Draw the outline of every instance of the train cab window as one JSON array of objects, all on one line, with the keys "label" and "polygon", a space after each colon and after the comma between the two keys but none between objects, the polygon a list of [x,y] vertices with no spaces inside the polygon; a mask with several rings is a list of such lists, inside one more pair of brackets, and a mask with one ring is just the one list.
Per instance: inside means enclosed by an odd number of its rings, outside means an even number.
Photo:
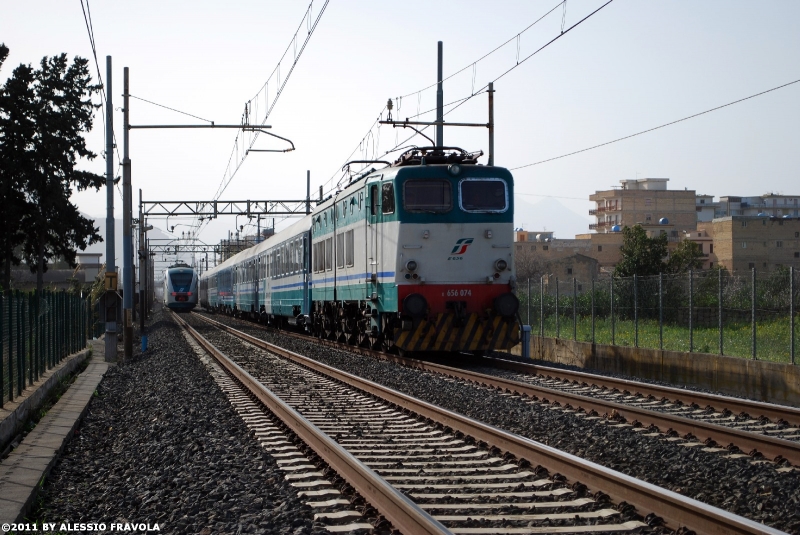
[{"label": "train cab window", "polygon": [[378,189],[377,185],[372,185],[370,191],[370,202],[371,200],[370,213],[372,216],[376,215],[378,211]]},{"label": "train cab window", "polygon": [[390,182],[384,182],[382,185],[382,200],[381,198],[382,212],[384,214],[390,214],[394,213],[395,209],[395,201],[393,184]]},{"label": "train cab window", "polygon": [[347,266],[350,267],[354,266],[354,230],[348,230],[345,234],[346,263]]},{"label": "train cab window", "polygon": [[461,209],[467,212],[505,212],[508,208],[508,195],[506,183],[500,179],[467,178],[462,180],[459,184],[460,195],[459,198]]},{"label": "train cab window", "polygon": [[339,233],[336,237],[336,264],[338,268],[344,268],[345,258],[345,233]]},{"label": "train cab window", "polygon": [[404,207],[407,211],[428,212],[449,212],[452,208],[452,188],[450,182],[446,180],[428,179],[413,179],[405,182],[403,189],[403,202]]}]

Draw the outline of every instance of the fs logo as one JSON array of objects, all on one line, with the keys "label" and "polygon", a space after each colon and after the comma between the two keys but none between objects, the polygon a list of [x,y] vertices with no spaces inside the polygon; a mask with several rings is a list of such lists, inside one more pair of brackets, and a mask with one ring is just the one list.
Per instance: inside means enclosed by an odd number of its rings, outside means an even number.
[{"label": "fs logo", "polygon": [[457,241],[455,246],[450,253],[453,255],[462,255],[466,252],[469,245],[473,243],[474,239],[472,238],[462,238]]}]

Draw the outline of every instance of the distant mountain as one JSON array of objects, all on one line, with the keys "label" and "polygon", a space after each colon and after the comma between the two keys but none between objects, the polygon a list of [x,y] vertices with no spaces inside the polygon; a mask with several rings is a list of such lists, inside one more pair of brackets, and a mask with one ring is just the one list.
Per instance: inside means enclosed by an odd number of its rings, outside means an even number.
[{"label": "distant mountain", "polygon": [[532,204],[528,202],[522,196],[515,196],[515,207],[514,224],[516,228],[521,227],[528,231],[554,231],[554,238],[565,239],[572,239],[577,234],[590,233],[589,224],[595,222],[587,216],[580,215],[572,211],[556,199],[549,197]]}]

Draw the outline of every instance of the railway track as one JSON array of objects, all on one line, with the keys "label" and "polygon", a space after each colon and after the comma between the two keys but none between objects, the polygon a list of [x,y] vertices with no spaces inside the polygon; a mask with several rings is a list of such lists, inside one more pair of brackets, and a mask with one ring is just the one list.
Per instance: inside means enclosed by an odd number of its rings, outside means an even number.
[{"label": "railway track", "polygon": [[[632,478],[556,450],[434,406],[287,351],[213,321],[216,330],[203,327],[212,343],[186,324],[190,332],[233,375],[310,447],[369,504],[363,511],[375,510],[402,533],[516,533],[661,532],[688,528],[703,533],[781,533],[773,529]],[[325,488],[326,483],[316,480],[327,472],[296,473],[298,483]],[[224,356],[214,345],[227,346],[237,354],[238,365]],[[344,511],[335,518],[358,517],[358,511]],[[227,330],[225,338],[216,329]]]},{"label": "railway track", "polygon": [[[542,403],[574,410],[581,410],[596,416],[606,416],[619,425],[632,425],[652,433],[664,433],[690,447],[698,447],[735,458],[747,456],[776,463],[781,471],[793,470],[787,465],[800,466],[800,409],[796,408],[615,378],[606,376],[539,366],[504,359],[463,356],[469,368],[449,366],[445,364],[398,356],[324,340],[315,340],[320,344],[392,361],[402,365],[527,396],[535,403]],[[284,332],[290,336],[305,338],[298,333]]]}]

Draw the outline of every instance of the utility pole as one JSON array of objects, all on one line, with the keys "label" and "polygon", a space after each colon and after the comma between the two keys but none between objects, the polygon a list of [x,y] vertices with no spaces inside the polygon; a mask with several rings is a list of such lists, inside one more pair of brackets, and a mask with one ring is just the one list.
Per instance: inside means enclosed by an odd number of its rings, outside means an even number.
[{"label": "utility pole", "polygon": [[129,67],[124,67],[124,93],[123,97],[124,115],[124,133],[123,170],[123,253],[123,320],[124,324],[123,331],[124,360],[131,360],[133,343],[132,311],[133,307],[133,288],[132,235],[132,212],[131,163],[129,155]]},{"label": "utility pole", "polygon": [[307,170],[307,187],[306,208],[306,214],[310,214],[311,210],[310,209],[310,170]]},{"label": "utility pole", "polygon": [[487,166],[494,166],[494,117],[493,106],[494,100],[493,95],[494,91],[493,86],[493,82],[489,82],[488,87],[488,96],[489,112],[488,110],[489,118],[489,136],[488,161]]},{"label": "utility pole", "polygon": [[[106,82],[107,86],[106,131],[106,174],[107,202],[106,233],[106,273],[116,273],[115,256],[114,188],[114,158],[113,154],[114,146],[112,93],[112,57],[107,55],[106,62],[107,71]],[[104,357],[106,361],[117,361],[117,341],[116,292],[116,288],[106,290],[106,296],[103,302],[105,309],[105,353]],[[109,311],[114,311],[114,317],[109,317]],[[114,303],[113,307],[109,307],[109,301]],[[116,276],[112,278],[116,280]]]},{"label": "utility pole", "polygon": [[438,41],[438,55],[437,100],[437,111],[436,120],[438,124],[436,126],[436,147],[444,147],[443,136],[443,54],[443,41]]}]

